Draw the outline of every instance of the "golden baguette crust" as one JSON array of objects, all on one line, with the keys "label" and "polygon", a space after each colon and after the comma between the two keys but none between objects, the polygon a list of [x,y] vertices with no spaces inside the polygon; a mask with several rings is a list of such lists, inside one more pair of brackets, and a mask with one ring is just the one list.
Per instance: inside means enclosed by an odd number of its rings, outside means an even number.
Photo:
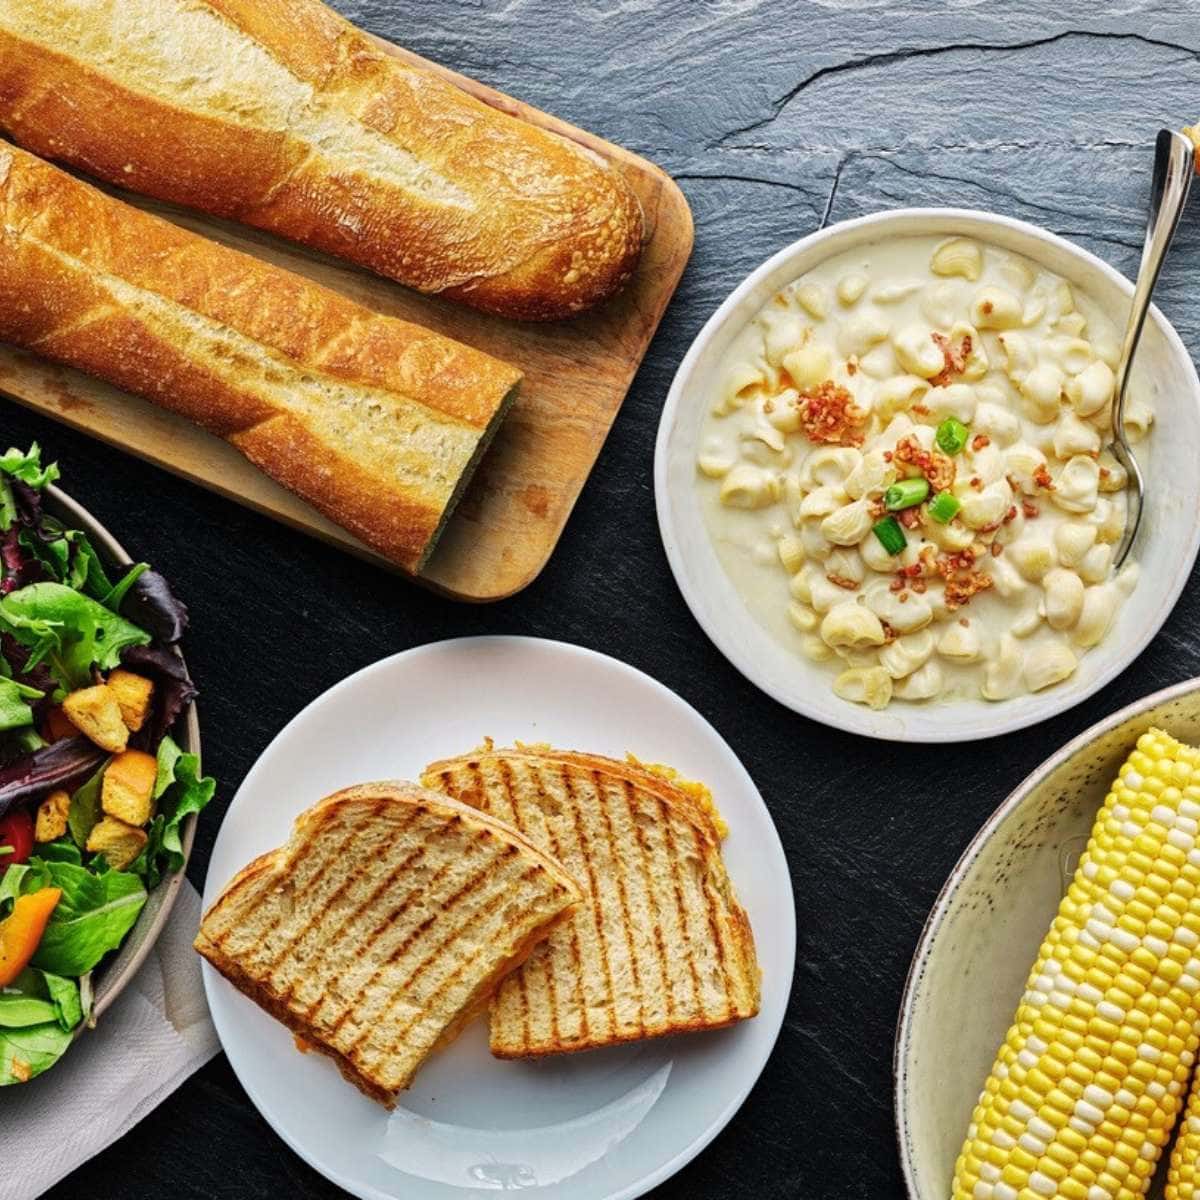
[{"label": "golden baguette crust", "polygon": [[418,326],[377,314],[305,279],[219,245],[118,201],[19,149],[0,143],[0,338],[92,374],[189,418],[229,441],[260,468],[397,564],[414,573],[424,563],[470,472],[507,408],[521,375],[515,368]]},{"label": "golden baguette crust", "polygon": [[490,108],[448,82],[388,54],[319,0],[0,0],[0,126],[24,146],[131,189],[247,223],[350,260],[425,292],[442,293],[503,316],[546,320],[576,313],[613,294],[631,274],[642,249],[643,219],[637,199],[617,170],[574,143]]},{"label": "golden baguette crust", "polygon": [[194,946],[231,983],[292,1030],[304,1045],[332,1058],[346,1078],[389,1109],[429,1053],[451,1040],[485,1006],[501,977],[519,965],[582,897],[576,884],[559,865],[512,827],[452,800],[400,781],[358,785],[326,798],[298,818],[288,843],[243,867],[204,916]]},{"label": "golden baguette crust", "polygon": [[498,1058],[534,1057],[722,1026],[756,1015],[760,1001],[760,978],[750,926],[725,872],[714,814],[695,795],[639,764],[586,754],[527,747],[499,750],[486,746],[469,755],[433,763],[423,772],[422,783],[513,823],[560,860],[585,889],[586,902],[536,950],[526,965],[501,985],[491,1008],[491,1049]]}]

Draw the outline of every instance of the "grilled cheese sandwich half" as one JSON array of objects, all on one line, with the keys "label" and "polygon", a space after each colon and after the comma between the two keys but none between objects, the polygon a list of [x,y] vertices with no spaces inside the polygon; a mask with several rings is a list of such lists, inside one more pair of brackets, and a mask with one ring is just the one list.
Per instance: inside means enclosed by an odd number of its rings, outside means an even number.
[{"label": "grilled cheese sandwich half", "polygon": [[289,1027],[304,1044],[333,1058],[347,1079],[390,1109],[430,1051],[450,1041],[471,1018],[485,1008],[500,979],[517,966],[581,899],[581,891],[563,868],[518,831],[493,816],[404,782],[363,784],[332,795],[300,816],[288,843],[244,867],[204,916],[195,946],[232,984]]},{"label": "grilled cheese sandwich half", "polygon": [[498,1057],[517,1058],[580,1050],[694,1030],[717,1028],[756,1015],[760,1002],[760,978],[749,921],[738,902],[722,862],[716,812],[706,790],[669,778],[669,772],[601,757],[533,747],[499,750],[487,746],[470,755],[431,764],[423,775],[424,785],[509,822],[560,862],[585,891],[585,900],[500,987],[491,1005],[491,1050]]}]

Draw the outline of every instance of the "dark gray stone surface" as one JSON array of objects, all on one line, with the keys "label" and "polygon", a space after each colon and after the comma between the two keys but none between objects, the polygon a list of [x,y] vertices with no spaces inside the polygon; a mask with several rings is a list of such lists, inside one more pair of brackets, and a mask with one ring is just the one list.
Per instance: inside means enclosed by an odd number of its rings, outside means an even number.
[{"label": "dark gray stone surface", "polygon": [[[656,1197],[876,1198],[902,1195],[892,1129],[890,1063],[895,1016],[909,959],[938,888],[975,829],[1020,779],[1059,744],[1126,702],[1200,671],[1199,599],[1187,593],[1158,640],[1100,696],[1036,730],[949,750],[870,743],[809,723],[755,692],[710,646],[680,600],[659,544],[650,483],[654,433],[668,382],[691,337],[730,288],[770,253],[821,224],[901,204],[971,204],[1026,218],[1077,240],[1128,273],[1137,262],[1153,133],[1162,122],[1178,126],[1200,115],[1200,24],[1195,3],[887,2],[770,0],[334,0],[360,24],[644,153],[679,177],[697,217],[696,254],[556,554],[542,577],[522,595],[487,609],[449,604],[113,451],[4,404],[7,442],[39,438],[63,464],[69,490],[175,581],[195,616],[187,653],[201,684],[206,766],[222,780],[218,801],[204,819],[189,875],[200,886],[220,814],[253,760],[293,712],[349,672],[395,650],[448,636],[501,631],[567,639],[617,655],[674,688],[716,724],[762,787],[793,866],[800,936],[794,996],[776,1053],[746,1105],[718,1140]],[[222,1057],[204,1070],[124,1139],[54,1190],[53,1197],[331,1197],[339,1194],[283,1146],[249,1104]],[[1188,216],[1162,286],[1162,306],[1192,348],[1200,344],[1200,209]]]}]

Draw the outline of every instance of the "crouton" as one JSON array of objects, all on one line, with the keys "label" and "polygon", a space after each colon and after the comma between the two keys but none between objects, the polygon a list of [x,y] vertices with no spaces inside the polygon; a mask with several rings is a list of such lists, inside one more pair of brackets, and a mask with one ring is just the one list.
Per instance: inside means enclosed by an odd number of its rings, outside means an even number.
[{"label": "crouton", "polygon": [[86,841],[86,850],[103,855],[114,870],[123,870],[137,858],[148,839],[147,835],[142,829],[131,826],[120,820],[107,815],[94,826]]},{"label": "crouton", "polygon": [[67,831],[68,825],[67,821],[71,798],[67,791],[61,789],[51,792],[39,806],[36,814],[35,840],[39,843],[51,842],[64,835]]},{"label": "crouton", "polygon": [[62,703],[63,711],[72,724],[99,747],[112,753],[119,753],[126,749],[129,731],[122,718],[120,707],[115,694],[107,685],[98,685],[71,692]]},{"label": "crouton", "polygon": [[130,731],[140,731],[149,715],[154,691],[154,682],[145,677],[118,667],[110,673],[107,679],[107,685],[115,694],[125,724]]},{"label": "crouton", "polygon": [[78,735],[80,731],[72,724],[60,705],[55,705],[48,710],[43,722],[42,736],[51,743]]},{"label": "crouton", "polygon": [[101,807],[105,813],[133,826],[143,826],[151,817],[157,770],[156,757],[142,751],[130,749],[115,756],[105,769],[101,791]]}]

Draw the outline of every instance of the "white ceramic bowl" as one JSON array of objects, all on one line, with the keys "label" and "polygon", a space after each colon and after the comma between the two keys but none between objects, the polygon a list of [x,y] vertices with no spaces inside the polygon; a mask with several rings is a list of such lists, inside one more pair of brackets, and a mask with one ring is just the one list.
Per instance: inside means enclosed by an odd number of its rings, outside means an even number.
[{"label": "white ceramic bowl", "polygon": [[897,702],[879,712],[838,699],[831,690],[832,672],[788,651],[751,615],[718,559],[704,522],[698,497],[695,463],[710,381],[735,337],[777,291],[831,256],[859,246],[904,236],[964,234],[1024,255],[1074,283],[1113,314],[1115,325],[1122,326],[1133,286],[1103,261],[1065,240],[1029,224],[985,212],[954,209],[900,209],[846,222],[817,232],[784,249],[758,268],[732,293],[702,329],[676,373],[662,416],[656,448],[655,487],[661,535],[676,581],[693,614],[715,644],[747,678],[790,709],[829,725],[876,738],[925,742],[951,742],[991,737],[1040,722],[1069,708],[1104,686],[1136,657],[1161,627],[1187,580],[1200,542],[1200,474],[1195,469],[1196,446],[1200,446],[1200,382],[1188,353],[1176,332],[1157,309],[1151,311],[1135,364],[1135,374],[1157,410],[1157,425],[1148,443],[1151,465],[1143,526],[1133,555],[1141,565],[1141,580],[1106,639],[1082,658],[1077,672],[1069,681],[1043,692],[992,704],[982,700],[920,705]]},{"label": "white ceramic bowl", "polygon": [[1112,778],[1142,732],[1154,725],[1191,744],[1200,744],[1200,679],[1192,679],[1144,698],[1095,725],[1048,759],[1006,799],[971,842],[942,890],[926,924],[911,967],[901,1007],[895,1046],[895,1110],[901,1162],[911,1200],[944,1200],[950,1193],[954,1166],[975,1102],[1017,1006],[1026,978]]}]

